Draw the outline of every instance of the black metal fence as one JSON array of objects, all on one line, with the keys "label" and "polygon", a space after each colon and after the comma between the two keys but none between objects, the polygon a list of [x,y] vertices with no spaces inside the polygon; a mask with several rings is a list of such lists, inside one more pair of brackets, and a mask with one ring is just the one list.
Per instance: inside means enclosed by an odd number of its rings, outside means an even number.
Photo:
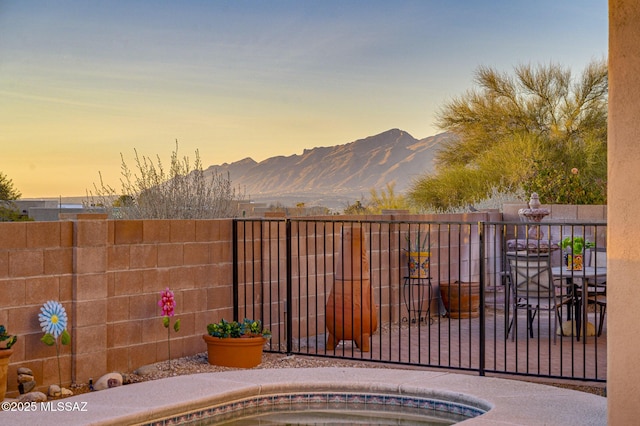
[{"label": "black metal fence", "polygon": [[[606,314],[606,264],[605,260],[606,223],[553,223],[368,220],[291,219],[240,219],[234,222],[234,317],[260,318],[273,333],[268,350],[281,353],[364,360],[374,362],[474,371],[480,373],[540,376],[560,379],[606,381],[606,321],[600,321]],[[546,301],[564,301],[559,310],[543,311],[541,294],[528,289],[522,294],[517,271],[519,264],[508,263],[508,254],[530,265],[533,259],[544,259],[550,267],[549,278],[555,285]],[[581,253],[583,270],[566,268],[568,251],[561,246],[564,239],[583,237],[588,247]],[[540,270],[535,275],[530,266],[524,281],[530,281]],[[597,287],[600,293],[587,291]]]}]

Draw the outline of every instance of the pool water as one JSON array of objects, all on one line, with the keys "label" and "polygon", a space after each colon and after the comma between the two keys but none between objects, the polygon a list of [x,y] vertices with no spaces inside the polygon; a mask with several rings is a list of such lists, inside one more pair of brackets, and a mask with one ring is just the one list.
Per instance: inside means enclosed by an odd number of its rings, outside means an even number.
[{"label": "pool water", "polygon": [[297,407],[293,406],[289,409],[280,411],[271,409],[267,412],[261,412],[253,414],[246,414],[232,419],[199,424],[248,426],[261,425],[378,425],[435,426],[451,425],[467,419],[467,417],[449,413],[441,413],[443,417],[418,412],[423,409],[414,409],[416,413],[406,412],[407,408],[397,407],[390,409],[384,409],[385,407],[374,408],[370,406],[352,407],[346,408],[335,403],[333,407]]},{"label": "pool water", "polygon": [[161,420],[151,424],[177,424],[194,426],[211,425],[344,425],[370,424],[381,425],[450,425],[486,413],[484,409],[477,407],[439,399],[401,395],[358,393],[345,393],[308,392],[291,394],[262,395],[220,404],[200,410]]}]

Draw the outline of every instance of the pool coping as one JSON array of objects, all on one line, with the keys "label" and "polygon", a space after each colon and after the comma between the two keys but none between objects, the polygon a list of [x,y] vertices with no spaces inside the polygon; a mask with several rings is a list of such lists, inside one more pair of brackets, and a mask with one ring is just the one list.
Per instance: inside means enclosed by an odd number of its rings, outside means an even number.
[{"label": "pool coping", "polygon": [[[423,397],[404,394],[400,395],[392,392],[364,392],[357,390],[339,391],[335,389],[328,391],[318,391],[314,389],[297,390],[295,385],[285,392],[281,390],[274,393],[265,393],[209,406],[193,411],[176,414],[144,424],[144,426],[157,426],[193,424],[209,420],[231,424],[231,421],[241,418],[246,422],[250,418],[257,423],[262,423],[261,415],[274,415],[280,421],[284,421],[290,414],[301,415],[308,419],[307,415],[298,413],[313,410],[333,412],[333,410],[343,410],[350,413],[359,412],[367,416],[384,415],[389,418],[406,415],[412,419],[418,416],[429,416],[439,419],[445,419],[459,422],[463,420],[484,414],[489,407],[487,403],[473,404],[464,404],[450,401],[446,396],[440,395],[436,398]],[[274,418],[270,417],[264,424],[275,424]]]},{"label": "pool coping", "polygon": [[395,368],[297,368],[239,370],[181,376],[134,384],[75,396],[62,400],[66,405],[57,411],[0,412],[0,424],[18,424],[49,425],[56,421],[66,425],[86,425],[139,424],[185,412],[196,410],[225,401],[270,393],[283,393],[307,391],[345,391],[383,393],[439,398],[444,395],[451,401],[469,405],[486,403],[489,412],[460,423],[466,425],[524,424],[528,425],[561,424],[606,425],[606,398],[592,394],[551,386],[508,379],[474,376],[454,373],[396,369]]}]

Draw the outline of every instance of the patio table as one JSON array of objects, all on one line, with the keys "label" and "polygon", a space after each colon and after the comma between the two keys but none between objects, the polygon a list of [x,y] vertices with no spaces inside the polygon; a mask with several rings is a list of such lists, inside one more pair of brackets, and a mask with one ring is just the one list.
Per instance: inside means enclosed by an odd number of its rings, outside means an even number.
[{"label": "patio table", "polygon": [[[594,287],[603,287],[607,284],[598,284],[598,280],[606,280],[607,268],[599,266],[597,267],[586,266],[579,270],[571,270],[564,266],[552,267],[552,274],[554,278],[565,279],[571,287],[574,301],[574,316],[576,324],[576,328],[577,340],[580,340],[581,331],[584,331],[583,335],[586,337],[588,319],[587,314],[587,307],[588,303],[582,303],[582,301],[588,294],[589,281],[592,281]],[[578,295],[582,296],[582,300]]]}]

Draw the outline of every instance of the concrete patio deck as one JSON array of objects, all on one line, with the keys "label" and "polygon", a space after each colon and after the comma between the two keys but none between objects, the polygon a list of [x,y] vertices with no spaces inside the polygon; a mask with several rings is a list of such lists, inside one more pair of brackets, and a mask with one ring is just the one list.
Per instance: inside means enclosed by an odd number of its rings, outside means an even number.
[{"label": "concrete patio deck", "polygon": [[[525,311],[518,312],[517,333],[513,339],[505,334],[509,320],[505,317],[503,293],[488,292],[486,296],[484,368],[487,374],[535,376],[581,380],[593,383],[607,379],[607,341],[606,322],[602,336],[591,336],[577,340],[575,336],[556,336],[554,343],[554,318],[547,312],[540,312],[536,317],[534,328],[534,338],[528,337]],[[343,341],[333,350],[325,349],[326,333],[300,340],[294,351],[301,354],[337,356],[364,360],[416,365],[426,367],[438,367],[477,371],[480,367],[479,340],[480,318],[466,318],[462,319],[433,316],[431,324],[426,320],[414,322],[406,321],[399,324],[383,324],[371,337],[370,352],[361,352],[353,341]],[[596,313],[589,313],[590,322],[596,322]]]},{"label": "concrete patio deck", "polygon": [[466,425],[606,425],[606,398],[587,393],[519,381],[448,373],[393,369],[333,368],[244,370],[183,376],[135,384],[72,397],[63,401],[85,407],[85,411],[25,412],[0,412],[0,424],[48,425],[53,424],[76,425],[109,425],[144,424],[153,420],[206,407],[222,401],[226,394],[236,398],[268,393],[319,390],[346,390],[362,392],[405,394],[435,398],[439,394],[446,394],[450,399],[467,402],[474,399],[485,401],[493,408],[483,415],[461,422]]}]

